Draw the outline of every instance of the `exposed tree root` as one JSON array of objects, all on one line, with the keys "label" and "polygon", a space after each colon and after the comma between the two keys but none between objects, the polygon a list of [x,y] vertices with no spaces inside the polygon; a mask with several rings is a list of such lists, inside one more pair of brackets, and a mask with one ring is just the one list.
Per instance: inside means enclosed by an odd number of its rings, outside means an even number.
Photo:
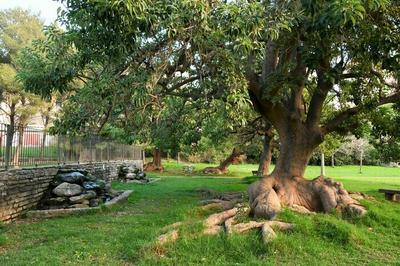
[{"label": "exposed tree root", "polygon": [[237,208],[233,208],[229,210],[228,210],[218,213],[210,215],[203,223],[205,228],[208,229],[213,227],[218,226],[225,222],[228,219],[236,215],[236,214],[238,210]]},{"label": "exposed tree root", "polygon": [[220,200],[222,201],[218,202],[211,203],[201,207],[201,209],[205,210],[212,209],[218,209],[227,210],[233,208],[235,206],[235,202],[228,201],[224,201]]},{"label": "exposed tree root", "polygon": [[367,212],[364,207],[360,205],[358,201],[351,197],[347,191],[343,187],[342,183],[336,182],[329,178],[319,177],[310,181],[300,177],[285,178],[283,177],[267,176],[249,186],[249,196],[251,213],[254,217],[272,219],[279,213],[284,206],[294,208],[294,210],[304,213],[308,211],[313,212],[329,212],[335,209],[357,215],[363,215]]},{"label": "exposed tree root", "polygon": [[264,243],[268,243],[272,241],[272,240],[276,238],[276,234],[272,228],[266,223],[264,223],[261,228],[262,236]]},{"label": "exposed tree root", "polygon": [[161,246],[167,244],[165,243],[174,242],[178,239],[179,236],[179,233],[177,229],[175,229],[169,232],[159,236],[157,240],[157,244]]},{"label": "exposed tree root", "polygon": [[[208,235],[214,235],[222,233],[230,234],[237,233],[242,233],[255,228],[261,230],[263,241],[267,243],[276,237],[274,229],[284,231],[294,228],[293,224],[277,221],[251,221],[244,223],[236,223],[237,217],[243,214],[242,211],[248,213],[249,209],[240,204],[236,204],[236,207],[220,212],[212,214],[207,218],[203,222],[204,229],[201,234]],[[179,228],[182,224],[182,222],[177,222],[163,228],[162,231],[168,231],[157,238],[157,247],[160,248],[167,243],[174,242],[179,238]],[[210,204],[218,203],[217,201]]]},{"label": "exposed tree root", "polygon": [[316,212],[311,211],[304,207],[305,206],[301,206],[294,204],[288,208],[291,210],[297,212],[301,214],[316,214]]},{"label": "exposed tree root", "polygon": [[242,233],[255,228],[260,229],[262,233],[263,241],[267,243],[276,237],[274,229],[283,231],[290,230],[294,228],[293,224],[277,221],[251,221],[244,223],[240,223],[234,224],[236,220],[236,216],[238,212],[238,208],[235,208],[222,212],[210,215],[204,222],[205,230],[204,228],[203,234],[209,235],[213,235],[218,234],[224,231],[227,234],[238,233]]},{"label": "exposed tree root", "polygon": [[160,165],[156,165],[152,162],[150,162],[144,165],[144,169],[145,171],[154,172],[158,172],[162,173],[164,171],[164,167]]},{"label": "exposed tree root", "polygon": [[161,229],[162,232],[166,232],[171,230],[176,229],[183,225],[183,222],[179,221],[181,222],[177,222],[166,226]]}]

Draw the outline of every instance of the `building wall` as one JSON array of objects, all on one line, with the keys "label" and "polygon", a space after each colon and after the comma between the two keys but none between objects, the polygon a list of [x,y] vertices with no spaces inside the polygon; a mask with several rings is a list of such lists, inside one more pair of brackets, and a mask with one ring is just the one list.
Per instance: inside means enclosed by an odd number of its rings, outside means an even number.
[{"label": "building wall", "polygon": [[139,160],[133,161],[121,161],[99,162],[83,164],[72,164],[60,166],[48,167],[42,167],[27,169],[14,169],[0,172],[0,221],[5,222],[9,222],[14,220],[28,210],[35,208],[45,192],[48,188],[50,183],[56,174],[59,168],[80,169],[84,169],[94,176],[99,177],[108,182],[116,178],[118,174],[118,166],[122,164],[133,164],[142,169],[143,169],[143,161]]}]

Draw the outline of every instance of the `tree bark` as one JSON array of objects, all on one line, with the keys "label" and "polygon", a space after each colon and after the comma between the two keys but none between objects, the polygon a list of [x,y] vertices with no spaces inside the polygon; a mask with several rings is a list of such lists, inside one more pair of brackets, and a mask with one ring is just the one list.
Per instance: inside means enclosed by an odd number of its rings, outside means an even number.
[{"label": "tree bark", "polygon": [[318,211],[329,212],[335,209],[343,210],[362,215],[367,211],[355,200],[351,198],[341,183],[329,179],[325,179],[321,176],[312,180],[307,180],[303,177],[307,165],[313,151],[319,144],[323,140],[312,129],[305,127],[288,123],[288,130],[279,132],[280,140],[280,152],[275,169],[271,174],[252,184],[249,188],[249,197],[251,210],[251,214],[256,217],[272,219],[279,213],[284,206],[290,207],[294,205],[302,206],[311,211]]},{"label": "tree bark", "polygon": [[231,154],[225,160],[221,162],[219,166],[215,167],[208,167],[203,169],[203,173],[208,174],[223,174],[227,172],[228,171],[228,167],[235,162],[237,162],[242,154],[237,148],[234,148]]},{"label": "tree bark", "polygon": [[24,139],[25,127],[23,126],[19,126],[17,132],[18,130],[18,141],[15,152],[13,160],[14,162],[14,166],[19,166],[20,162],[20,156],[22,152],[22,150]]},{"label": "tree bark", "polygon": [[157,147],[153,149],[153,158],[152,162],[147,163],[144,167],[144,170],[147,171],[157,171],[162,172],[164,171],[164,167],[162,166],[161,157],[161,150]]},{"label": "tree bark", "polygon": [[259,176],[267,176],[269,173],[269,169],[271,164],[272,154],[273,146],[272,148],[273,135],[272,130],[268,130],[264,135],[263,144],[263,152],[260,158],[258,171],[257,174]]},{"label": "tree bark", "polygon": [[11,161],[11,155],[13,139],[15,131],[15,105],[12,105],[10,109],[11,109],[10,116],[9,114],[10,123],[7,127],[6,137],[6,141],[5,160],[5,168],[8,169],[10,165]]},{"label": "tree bark", "polygon": [[161,167],[161,153],[160,149],[156,148],[153,151],[153,163],[155,167]]}]

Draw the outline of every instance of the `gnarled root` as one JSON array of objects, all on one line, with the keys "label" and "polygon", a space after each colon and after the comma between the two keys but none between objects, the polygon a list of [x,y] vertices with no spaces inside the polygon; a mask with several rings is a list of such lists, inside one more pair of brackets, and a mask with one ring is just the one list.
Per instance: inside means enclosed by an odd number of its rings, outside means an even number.
[{"label": "gnarled root", "polygon": [[207,167],[202,170],[202,172],[205,174],[210,174],[219,175],[227,173],[227,169],[223,169],[219,167]]},{"label": "gnarled root", "polygon": [[234,208],[229,210],[211,215],[204,222],[205,229],[204,229],[203,233],[209,235],[213,235],[218,234],[224,231],[227,234],[238,233],[242,233],[255,228],[261,229],[262,236],[265,243],[267,243],[274,239],[276,236],[274,229],[283,231],[290,230],[294,228],[293,224],[277,221],[250,221],[246,223],[241,223],[235,224],[235,216],[238,212],[238,208]]},{"label": "gnarled root", "polygon": [[206,234],[212,235],[213,234],[217,234],[223,230],[223,226],[220,225],[225,222],[228,219],[236,215],[236,214],[238,210],[239,209],[235,208],[229,210],[211,215],[203,222],[205,229],[203,233]]},{"label": "gnarled root", "polygon": [[243,202],[244,198],[242,193],[240,192],[227,192],[223,193],[217,192],[210,190],[202,190],[201,192],[207,195],[204,196],[211,197],[213,198],[211,199],[206,199],[201,201],[201,202],[204,206],[201,207],[203,210],[216,209],[226,210],[231,209],[237,204],[241,202]]},{"label": "gnarled root", "polygon": [[351,197],[347,191],[343,187],[342,183],[333,181],[332,179],[319,177],[309,181],[299,177],[286,178],[280,177],[268,176],[250,185],[248,190],[251,210],[251,214],[255,216],[270,219],[274,219],[277,213],[279,213],[284,206],[294,208],[298,211],[305,213],[308,212],[329,212],[335,209],[357,215],[363,215],[367,212],[364,207],[360,205],[358,201]]},{"label": "gnarled root", "polygon": [[165,244],[170,242],[174,242],[178,239],[179,235],[179,233],[177,229],[175,229],[169,232],[159,236],[157,240],[157,244],[160,245],[165,245]]},{"label": "gnarled root", "polygon": [[158,166],[153,163],[154,162],[150,162],[144,165],[144,169],[145,171],[154,172],[158,172],[162,173],[164,171],[164,167],[162,166]]}]

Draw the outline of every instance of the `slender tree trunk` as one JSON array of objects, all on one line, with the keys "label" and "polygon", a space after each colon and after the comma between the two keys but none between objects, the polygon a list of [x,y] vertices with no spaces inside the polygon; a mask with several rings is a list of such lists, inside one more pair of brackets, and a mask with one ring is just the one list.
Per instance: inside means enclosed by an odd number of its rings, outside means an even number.
[{"label": "slender tree trunk", "polygon": [[8,169],[11,162],[11,154],[14,134],[15,132],[15,114],[13,110],[11,110],[11,113],[9,117],[10,121],[9,120],[10,124],[7,126],[6,141],[5,161],[5,168]]},{"label": "slender tree trunk", "polygon": [[360,160],[359,169],[359,173],[362,174],[363,159],[363,154],[364,152],[361,148],[360,155]]},{"label": "slender tree trunk", "polygon": [[321,152],[321,171],[320,175],[323,176],[325,176],[325,157],[324,152]]},{"label": "slender tree trunk", "polygon": [[335,167],[335,153],[332,153],[331,160],[331,166],[334,167]]},{"label": "slender tree trunk", "polygon": [[25,130],[24,126],[19,126],[18,129],[18,142],[17,144],[15,153],[13,161],[15,166],[19,166],[20,162],[20,157],[22,150],[24,139],[24,134]]},{"label": "slender tree trunk", "polygon": [[272,132],[268,131],[264,134],[263,145],[263,152],[260,158],[258,171],[257,174],[259,176],[265,176],[269,174],[269,169],[271,164],[272,154],[272,145],[273,137],[272,130],[270,131]]},{"label": "slender tree trunk", "polygon": [[181,162],[180,156],[180,152],[177,152],[177,163],[180,164]]},{"label": "slender tree trunk", "polygon": [[208,174],[222,174],[227,172],[230,165],[239,159],[242,154],[237,148],[234,148],[231,154],[223,161],[222,161],[218,167],[208,167],[204,169],[203,168],[203,173]]},{"label": "slender tree trunk", "polygon": [[47,129],[49,122],[50,118],[49,116],[45,116],[44,119],[44,127],[42,137],[41,149],[40,156],[42,160],[44,158],[44,154],[46,142],[47,134]]}]

